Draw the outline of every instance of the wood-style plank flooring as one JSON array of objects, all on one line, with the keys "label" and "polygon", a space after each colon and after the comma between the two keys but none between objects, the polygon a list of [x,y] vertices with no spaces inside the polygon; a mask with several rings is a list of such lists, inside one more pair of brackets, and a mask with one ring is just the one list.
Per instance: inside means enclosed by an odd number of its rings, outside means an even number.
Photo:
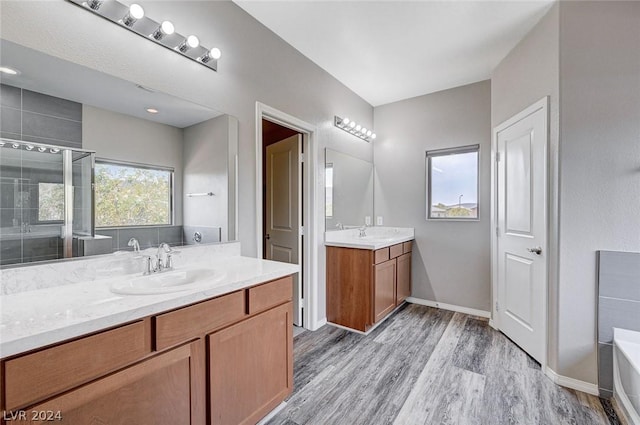
[{"label": "wood-style plank flooring", "polygon": [[417,305],[407,304],[371,333],[366,336],[327,326],[315,332],[304,332],[294,339],[294,391],[285,408],[269,421],[269,425],[434,424],[474,424],[483,425],[516,424],[565,424],[586,425],[611,423],[597,397],[556,386],[542,373],[540,366],[502,334],[489,327],[485,319]]}]

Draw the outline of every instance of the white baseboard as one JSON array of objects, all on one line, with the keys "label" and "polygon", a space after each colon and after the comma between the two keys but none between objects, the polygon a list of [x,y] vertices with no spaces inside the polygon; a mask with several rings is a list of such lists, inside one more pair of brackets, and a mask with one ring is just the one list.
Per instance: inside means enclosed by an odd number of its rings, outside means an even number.
[{"label": "white baseboard", "polygon": [[412,297],[407,297],[406,302],[422,305],[443,309],[451,311],[463,313],[480,317],[487,318],[491,318],[491,313],[488,311],[479,310],[466,307],[459,306],[428,300]]},{"label": "white baseboard", "polygon": [[325,317],[321,319],[312,324],[314,325],[307,328],[312,331],[318,330],[319,329],[325,325],[327,324],[327,318]]},{"label": "white baseboard", "polygon": [[550,379],[556,384],[565,387],[576,390],[593,395],[598,396],[599,394],[598,386],[595,384],[560,375],[558,374],[550,368],[546,366],[545,372],[546,376]]}]

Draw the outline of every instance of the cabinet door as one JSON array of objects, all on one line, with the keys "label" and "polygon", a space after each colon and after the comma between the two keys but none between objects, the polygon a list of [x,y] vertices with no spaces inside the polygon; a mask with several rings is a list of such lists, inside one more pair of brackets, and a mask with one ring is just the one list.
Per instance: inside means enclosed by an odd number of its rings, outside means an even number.
[{"label": "cabinet door", "polygon": [[59,415],[61,420],[54,419],[55,423],[74,425],[82,424],[135,425],[173,425],[180,424],[203,425],[206,420],[206,398],[204,344],[203,339],[190,344],[181,346],[83,386],[72,391],[26,410],[26,423],[51,423],[52,417]]},{"label": "cabinet door", "polygon": [[291,393],[293,386],[293,342],[292,303],[288,302],[209,336],[209,355],[211,418],[211,423],[217,425],[254,424],[276,407]]},{"label": "cabinet door", "polygon": [[405,299],[411,295],[411,252],[407,252],[409,253],[404,254],[397,258],[397,288],[396,305],[401,304]]},{"label": "cabinet door", "polygon": [[374,324],[383,318],[394,309],[396,302],[396,258],[374,266]]}]

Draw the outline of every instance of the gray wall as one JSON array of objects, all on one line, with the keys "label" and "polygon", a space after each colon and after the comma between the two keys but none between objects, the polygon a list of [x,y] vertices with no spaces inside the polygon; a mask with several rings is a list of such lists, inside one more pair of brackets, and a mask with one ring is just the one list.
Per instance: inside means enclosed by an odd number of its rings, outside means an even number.
[{"label": "gray wall", "polygon": [[549,297],[548,301],[549,327],[548,365],[557,371],[558,357],[558,219],[558,185],[559,113],[560,96],[559,89],[559,7],[556,3],[530,32],[501,62],[495,69],[492,76],[491,111],[492,116],[491,124],[493,128],[545,96],[549,96],[549,183],[550,205],[549,224],[550,228],[549,239],[549,271]]},{"label": "gray wall", "polygon": [[561,2],[560,7],[560,96],[561,100],[560,153],[560,258],[559,358],[558,373],[589,382],[597,383],[596,350],[596,315],[597,295],[596,254],[597,250],[640,251],[640,2]]},{"label": "gray wall", "polygon": [[[373,107],[366,102],[231,2],[225,1],[140,1],[147,15],[156,19],[169,16],[176,27],[198,35],[203,45],[220,47],[223,55],[217,73],[173,53],[80,8],[68,2],[60,0],[47,2],[3,1],[0,25],[2,38],[74,62],[236,116],[239,121],[239,234],[243,255],[256,255],[256,165],[255,160],[256,100],[316,125],[318,152],[327,146],[370,161],[374,152],[371,145],[333,126],[333,115],[348,116],[369,128],[373,128]],[[319,320],[325,317],[325,258],[323,238],[318,237]],[[319,219],[316,233],[324,232],[322,177],[316,197],[316,213]],[[324,158],[320,154],[315,164],[321,170]]]},{"label": "gray wall", "polygon": [[[229,191],[228,166],[229,118],[226,114],[184,129],[183,160],[184,167],[183,172],[184,189],[183,202],[184,225],[191,227],[214,227],[222,229],[221,240],[228,240],[228,213]],[[214,197],[186,197],[187,193],[205,193],[213,191]],[[191,243],[191,238],[186,238],[187,243]]]},{"label": "gray wall", "polygon": [[591,2],[585,1],[557,3],[532,31],[497,67],[492,78],[492,126],[496,125],[546,95],[550,95],[550,199],[549,344],[549,366],[560,375],[591,383],[597,383],[597,340],[596,336],[597,284],[596,252],[601,249],[627,251],[640,251],[640,194],[639,173],[640,95],[640,2]]},{"label": "gray wall", "polygon": [[[115,160],[170,167],[174,167],[174,194],[182,194],[182,153],[183,131],[178,128],[83,104],[83,115],[84,149],[96,150],[96,158]],[[182,225],[182,196],[174,196],[174,225]]]},{"label": "gray wall", "polygon": [[1,136],[12,139],[77,148],[82,148],[82,123],[83,117],[82,104],[28,90],[22,89],[4,84],[0,84],[0,97],[1,101],[0,112]]},{"label": "gray wall", "polygon": [[[413,296],[424,299],[486,311],[490,311],[490,168],[491,82],[485,81],[394,103],[375,108],[376,133],[380,135],[374,144],[376,178],[374,199],[376,216],[382,215],[386,226],[415,227],[416,241],[412,258]],[[480,144],[479,212],[480,220],[467,222],[437,221],[426,221],[425,159],[427,150],[462,146]]]}]

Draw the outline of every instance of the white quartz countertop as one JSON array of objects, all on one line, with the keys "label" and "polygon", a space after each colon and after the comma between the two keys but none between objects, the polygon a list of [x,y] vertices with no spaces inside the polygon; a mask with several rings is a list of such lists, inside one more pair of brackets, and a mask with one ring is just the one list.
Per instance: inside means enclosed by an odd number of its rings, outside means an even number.
[{"label": "white quartz countertop", "polygon": [[325,234],[325,246],[345,247],[371,250],[375,250],[415,239],[414,228],[379,227],[375,227],[367,227],[365,230],[365,236],[360,237],[360,229],[351,229],[327,232]]},{"label": "white quartz countertop", "polygon": [[194,263],[190,268],[199,267],[213,269],[225,276],[221,279],[215,279],[210,282],[204,281],[194,289],[166,294],[146,295],[121,295],[111,292],[110,287],[116,281],[138,277],[140,273],[82,283],[78,283],[0,296],[1,315],[0,330],[0,359],[118,325],[245,288],[264,282],[299,272],[299,266],[290,264],[239,256],[212,259],[199,265]]}]

